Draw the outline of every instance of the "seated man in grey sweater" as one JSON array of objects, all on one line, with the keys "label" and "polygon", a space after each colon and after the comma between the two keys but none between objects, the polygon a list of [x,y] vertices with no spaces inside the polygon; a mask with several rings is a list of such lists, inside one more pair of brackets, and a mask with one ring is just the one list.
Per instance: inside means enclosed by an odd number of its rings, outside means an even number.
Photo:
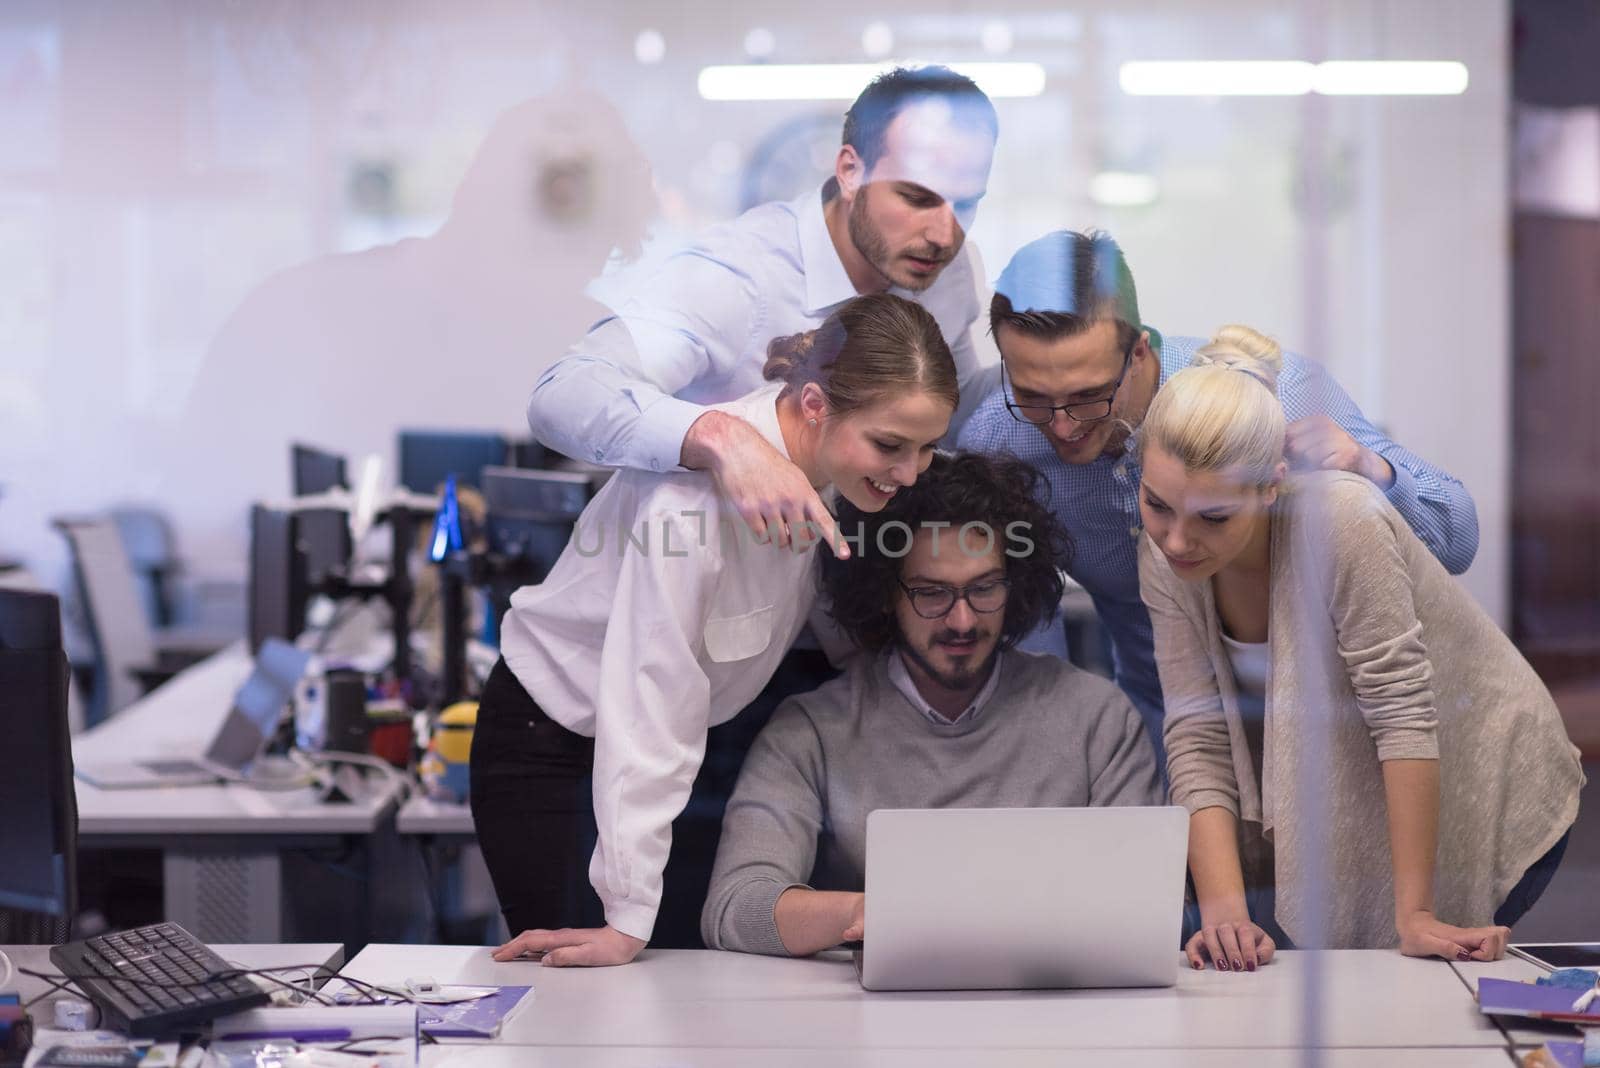
[{"label": "seated man in grey sweater", "polygon": [[1076,669],[1062,659],[1016,652],[1014,643],[1050,617],[1061,597],[1067,535],[1053,515],[1036,502],[1034,469],[1010,458],[937,455],[925,474],[872,515],[840,502],[839,529],[852,543],[849,561],[824,557],[823,584],[839,626],[863,649],[840,678],[782,703],[753,744],[729,803],[701,926],[708,947],[780,955],[807,955],[863,936],[866,822],[877,808],[1100,806],[1160,804],[1161,790],[1152,747],[1131,702],[1109,681]]}]

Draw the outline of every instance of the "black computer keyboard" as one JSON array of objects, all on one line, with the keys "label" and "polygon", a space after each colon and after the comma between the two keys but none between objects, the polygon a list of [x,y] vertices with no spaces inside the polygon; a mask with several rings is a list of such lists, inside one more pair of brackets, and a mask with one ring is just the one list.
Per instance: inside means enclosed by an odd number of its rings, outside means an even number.
[{"label": "black computer keyboard", "polygon": [[50,960],[102,1010],[101,1028],[124,1030],[136,1037],[159,1037],[193,1030],[217,1017],[267,1004],[270,995],[177,924],[161,923],[52,947]]}]

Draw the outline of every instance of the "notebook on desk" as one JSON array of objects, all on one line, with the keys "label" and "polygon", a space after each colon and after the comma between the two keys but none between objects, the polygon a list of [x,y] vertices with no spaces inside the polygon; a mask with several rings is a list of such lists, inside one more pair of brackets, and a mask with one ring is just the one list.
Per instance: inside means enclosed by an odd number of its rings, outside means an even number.
[{"label": "notebook on desk", "polygon": [[279,639],[267,639],[257,654],[252,672],[236,693],[230,708],[202,753],[117,763],[79,762],[75,769],[78,778],[103,789],[125,789],[208,784],[242,777],[261,755],[312,656]]},{"label": "notebook on desk", "polygon": [[877,810],[867,818],[865,940],[855,958],[863,987],[872,990],[920,990],[1155,987],[1175,985],[1178,976],[1188,817],[1182,807]]}]

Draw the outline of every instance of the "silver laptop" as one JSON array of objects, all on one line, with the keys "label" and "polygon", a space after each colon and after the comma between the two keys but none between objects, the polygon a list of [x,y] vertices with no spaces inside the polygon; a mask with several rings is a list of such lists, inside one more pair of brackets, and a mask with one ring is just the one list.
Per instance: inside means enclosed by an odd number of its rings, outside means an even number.
[{"label": "silver laptop", "polygon": [[1184,808],[1172,807],[880,810],[870,813],[867,823],[865,937],[857,959],[862,985],[871,990],[919,990],[1150,987],[1174,985],[1178,976],[1188,821]]},{"label": "silver laptop", "polygon": [[243,778],[267,745],[312,655],[278,639],[266,639],[258,651],[251,674],[236,693],[232,705],[202,755],[110,764],[77,764],[75,774],[84,781],[106,790],[206,784]]}]

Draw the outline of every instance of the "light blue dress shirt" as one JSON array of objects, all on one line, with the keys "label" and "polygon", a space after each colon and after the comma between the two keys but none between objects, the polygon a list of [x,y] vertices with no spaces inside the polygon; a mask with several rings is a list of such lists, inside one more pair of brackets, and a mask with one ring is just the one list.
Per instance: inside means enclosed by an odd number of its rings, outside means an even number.
[{"label": "light blue dress shirt", "polygon": [[[1161,768],[1166,766],[1162,732],[1163,705],[1149,616],[1140,596],[1136,549],[1142,529],[1137,497],[1141,471],[1132,447],[1121,457],[1102,457],[1082,466],[1062,463],[1037,427],[1016,421],[1009,413],[998,388],[981,403],[960,434],[961,449],[1017,456],[1045,475],[1046,504],[1068,529],[1075,545],[1068,573],[1089,592],[1109,637],[1115,679],[1137,707],[1155,745]],[[1381,455],[1396,472],[1386,497],[1452,574],[1464,572],[1475,557],[1479,537],[1475,505],[1462,483],[1389,439],[1372,424],[1320,364],[1285,352],[1278,390],[1288,421],[1323,412],[1346,430],[1355,441]],[[1152,343],[1158,347],[1161,384],[1189,364],[1196,349],[1208,341],[1192,337],[1160,337],[1152,330]]]},{"label": "light blue dress shirt", "polygon": [[[597,464],[655,471],[678,470],[683,438],[707,405],[743,396],[760,386],[770,340],[816,328],[837,305],[857,295],[828,233],[822,207],[830,186],[791,201],[762,205],[707,231],[697,242],[670,257],[537,381],[527,408],[530,428],[543,443],[569,456]],[[889,292],[918,301],[934,316],[953,353],[963,402],[951,427],[952,437],[966,415],[998,384],[998,365],[980,366],[970,332],[980,313],[981,268],[969,247],[964,247],[927,290],[915,293],[894,287]]]}]

